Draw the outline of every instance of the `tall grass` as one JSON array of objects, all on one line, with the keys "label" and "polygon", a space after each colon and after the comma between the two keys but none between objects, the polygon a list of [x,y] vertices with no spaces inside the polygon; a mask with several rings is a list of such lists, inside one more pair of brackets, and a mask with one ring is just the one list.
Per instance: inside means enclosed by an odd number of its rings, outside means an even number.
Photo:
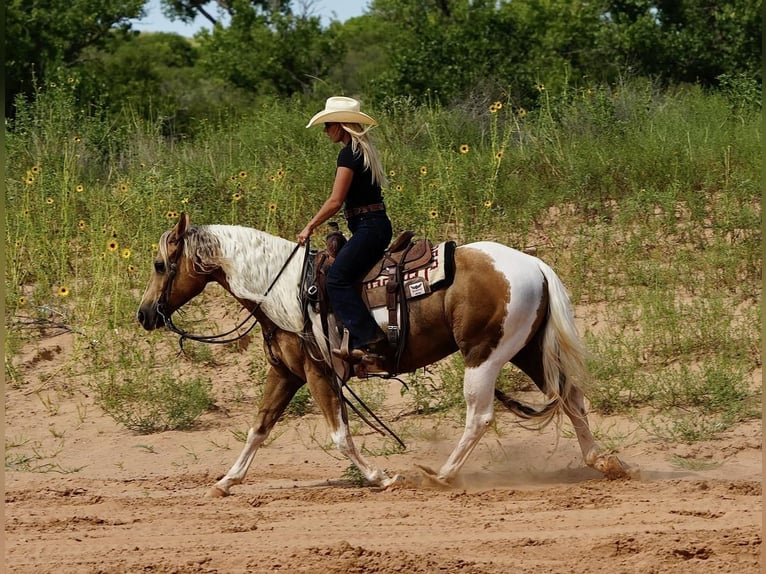
[{"label": "tall grass", "polygon": [[[384,195],[396,230],[411,229],[434,240],[453,239],[463,242],[486,238],[533,250],[556,269],[571,291],[593,359],[590,395],[594,408],[604,412],[623,412],[647,406],[662,414],[691,413],[725,422],[718,429],[751,416],[761,388],[750,382],[760,363],[760,103],[741,96],[753,86],[734,82],[726,92],[710,93],[694,86],[662,90],[643,80],[552,94],[540,85],[538,108],[524,111],[510,99],[465,102],[462,107],[416,106],[403,97],[371,111],[382,123],[375,133],[391,182]],[[292,239],[330,192],[337,150],[320,131],[303,128],[314,111],[297,101],[266,100],[246,115],[201,125],[194,139],[166,140],[158,128],[126,113],[120,121],[81,112],[73,101],[74,80],[45,86],[34,103],[18,102],[18,115],[7,135],[6,228],[6,373],[15,385],[27,384],[12,360],[21,343],[41,336],[35,327],[55,322],[78,332],[70,372],[109,370],[111,381],[140,364],[145,377],[177,376],[168,358],[147,350],[168,335],[142,333],[133,319],[160,233],[171,226],[181,211],[190,212],[193,223],[245,224]],[[114,358],[113,347],[145,348],[141,356]],[[420,410],[427,410],[428,397],[421,391],[413,394]]]}]

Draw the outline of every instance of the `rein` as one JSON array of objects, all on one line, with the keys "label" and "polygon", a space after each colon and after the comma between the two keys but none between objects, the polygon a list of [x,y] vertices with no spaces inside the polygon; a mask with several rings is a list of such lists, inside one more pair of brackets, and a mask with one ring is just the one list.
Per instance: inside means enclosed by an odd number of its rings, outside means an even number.
[{"label": "rein", "polygon": [[[224,333],[213,335],[198,335],[192,334],[176,326],[172,320],[172,313],[166,314],[165,309],[178,268],[184,245],[182,237],[172,260],[168,262],[168,279],[157,304],[157,311],[163,318],[168,329],[179,336],[179,345],[183,353],[183,344],[186,339],[211,344],[226,344],[236,342],[248,334],[256,325],[258,321],[255,315],[262,303],[258,303],[251,309],[249,314],[239,325]],[[342,406],[343,419],[348,423],[348,416],[345,406],[347,405],[371,428],[380,434],[386,436],[384,432],[374,425],[343,393],[343,388],[347,389],[359,404],[402,448],[406,448],[405,444],[370,408],[348,385],[343,382],[333,367],[330,358],[330,367],[333,372],[334,387]],[[264,299],[270,292],[300,247],[300,243],[296,245],[264,293]],[[306,257],[302,274],[305,276],[310,255],[310,242],[306,242]],[[323,321],[323,326],[330,356],[331,354],[327,325]],[[252,319],[252,323],[242,334],[237,332]],[[239,334],[233,337],[225,338],[235,332]],[[271,347],[269,343],[268,347],[271,353]]]},{"label": "rein", "polygon": [[[246,336],[257,324],[256,312],[260,309],[261,303],[257,303],[250,311],[248,316],[238,325],[227,332],[213,335],[198,335],[192,334],[180,328],[173,323],[172,313],[166,315],[164,312],[175,276],[178,270],[178,266],[183,249],[183,239],[181,239],[173,260],[169,261],[168,280],[157,304],[158,313],[163,317],[166,327],[172,332],[180,336],[179,345],[183,351],[184,340],[189,340],[211,344],[227,344],[235,342]],[[264,293],[264,299],[271,291],[300,247],[300,243],[296,245]],[[242,333],[238,332],[253,318],[252,324]],[[235,336],[228,337],[233,333],[239,333]]]}]

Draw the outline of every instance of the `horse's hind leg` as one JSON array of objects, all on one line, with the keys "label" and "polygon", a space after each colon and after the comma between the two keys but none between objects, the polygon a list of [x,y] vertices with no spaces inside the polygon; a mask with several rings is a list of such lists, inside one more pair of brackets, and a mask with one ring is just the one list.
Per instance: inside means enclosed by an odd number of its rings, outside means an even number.
[{"label": "horse's hind leg", "polygon": [[237,460],[225,476],[220,480],[208,491],[207,495],[213,497],[229,496],[230,492],[230,487],[241,483],[249,468],[258,449],[266,439],[296,392],[305,382],[288,372],[279,370],[275,367],[271,367],[267,375],[263,398],[253,426],[249,429],[245,445]]},{"label": "horse's hind leg", "polygon": [[583,392],[578,385],[572,385],[567,396],[563,398],[563,407],[573,426],[580,446],[585,464],[601,472],[608,478],[625,478],[629,476],[628,471],[617,456],[602,452],[595,439],[590,429],[586,412]]},{"label": "horse's hind leg", "polygon": [[466,419],[463,434],[458,444],[435,478],[439,481],[446,484],[454,478],[494,419],[494,387],[501,367],[488,361],[478,366],[465,368],[463,390],[466,406]]}]

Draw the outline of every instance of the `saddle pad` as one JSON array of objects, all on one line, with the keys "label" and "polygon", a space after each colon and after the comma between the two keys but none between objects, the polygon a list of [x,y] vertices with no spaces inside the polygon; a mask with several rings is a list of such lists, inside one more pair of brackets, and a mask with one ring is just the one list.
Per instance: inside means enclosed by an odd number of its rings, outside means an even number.
[{"label": "saddle pad", "polygon": [[[454,277],[454,254],[457,244],[453,241],[448,241],[432,246],[432,258],[430,264],[421,268],[405,272],[402,277],[406,299],[416,298],[428,294],[432,291],[450,285]],[[371,281],[365,282],[363,292],[370,309],[386,305],[386,285],[389,281],[389,276],[381,275]]]}]

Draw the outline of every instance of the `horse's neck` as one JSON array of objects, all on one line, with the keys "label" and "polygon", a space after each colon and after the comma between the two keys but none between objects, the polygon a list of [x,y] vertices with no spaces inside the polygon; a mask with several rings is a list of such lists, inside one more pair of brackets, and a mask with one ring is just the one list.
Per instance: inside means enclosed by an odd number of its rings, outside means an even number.
[{"label": "horse's neck", "polygon": [[221,267],[225,275],[225,286],[237,299],[257,303],[268,317],[284,330],[300,331],[303,325],[298,294],[303,254],[295,252],[296,243],[255,229],[236,226],[211,226],[211,231],[219,237],[221,248]]}]

